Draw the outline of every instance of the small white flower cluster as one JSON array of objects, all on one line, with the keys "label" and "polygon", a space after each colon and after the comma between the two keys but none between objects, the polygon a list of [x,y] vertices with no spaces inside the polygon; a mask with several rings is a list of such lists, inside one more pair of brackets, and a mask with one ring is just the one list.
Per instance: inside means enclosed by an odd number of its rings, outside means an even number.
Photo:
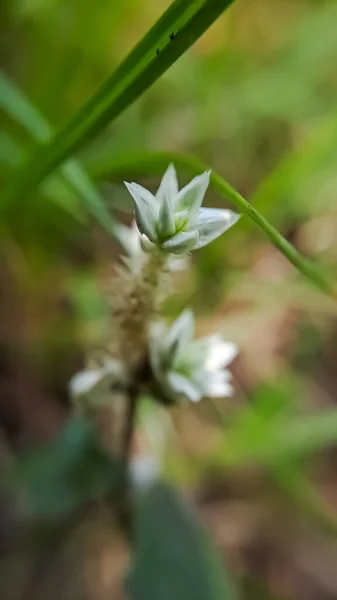
[{"label": "small white flower cluster", "polygon": [[231,374],[225,368],[234,358],[238,351],[235,344],[223,341],[220,335],[213,335],[209,337],[193,340],[194,330],[194,316],[190,310],[185,310],[170,328],[166,328],[161,322],[153,326],[150,342],[150,360],[153,373],[164,396],[169,398],[173,401],[180,397],[184,397],[196,403],[203,397],[224,397],[232,395]]},{"label": "small white flower cluster", "polygon": [[[195,325],[193,313],[189,310],[185,310],[169,329],[161,322],[153,324],[150,337],[149,356],[153,375],[160,389],[164,396],[174,402],[180,398],[184,397],[196,403],[203,397],[226,397],[232,395],[231,374],[226,368],[236,356],[238,351],[237,346],[230,342],[226,342],[217,334],[202,339],[193,339]],[[115,361],[109,360],[103,366],[92,369],[88,369],[78,373],[72,378],[69,385],[70,393],[74,400],[88,398],[90,404],[98,406],[110,402],[113,384],[125,383],[125,377],[121,364]]]},{"label": "small white flower cluster", "polygon": [[[179,191],[175,168],[170,164],[162,179],[156,195],[136,183],[125,183],[134,200],[135,208],[135,222],[131,228],[120,225],[118,232],[119,240],[128,254],[127,263],[131,276],[140,277],[149,253],[154,252],[153,258],[166,258],[166,265],[172,271],[186,266],[186,254],[192,250],[200,248],[213,241],[236,222],[240,216],[229,210],[206,208],[201,207],[210,179],[210,171],[197,176],[187,185]],[[219,335],[193,341],[194,319],[192,311],[186,310],[168,330],[163,324],[153,324],[149,344],[149,354],[153,375],[164,397],[174,401],[183,396],[196,403],[203,397],[224,397],[232,394],[230,374],[225,368],[237,354],[235,344],[224,342]],[[70,382],[70,392],[75,402],[80,400],[98,406],[111,401],[112,388],[124,381],[127,366],[115,361],[107,360],[103,366],[78,373]],[[128,298],[122,299],[127,307]]]},{"label": "small white flower cluster", "polygon": [[135,206],[135,219],[141,235],[141,246],[145,252],[151,252],[155,247],[166,253],[177,254],[183,254],[195,249],[201,248],[215,239],[234,224],[240,216],[229,210],[223,209],[201,208],[202,203],[210,181],[210,170],[196,177],[187,185],[179,191],[175,167],[171,164],[166,171],[155,196],[149,191],[137,183],[125,183],[126,186],[133,198]]}]

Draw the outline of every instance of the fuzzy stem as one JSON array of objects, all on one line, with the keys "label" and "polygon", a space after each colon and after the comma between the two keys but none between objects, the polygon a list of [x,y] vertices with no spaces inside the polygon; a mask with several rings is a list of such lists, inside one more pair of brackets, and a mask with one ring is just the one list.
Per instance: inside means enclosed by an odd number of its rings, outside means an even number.
[{"label": "fuzzy stem", "polygon": [[121,313],[120,322],[121,327],[120,332],[120,351],[121,357],[125,363],[130,366],[131,371],[137,371],[145,356],[147,350],[147,346],[149,326],[157,309],[158,301],[158,293],[161,281],[161,277],[165,269],[166,256],[161,253],[156,251],[149,255],[140,273],[136,278],[132,280],[131,286],[122,297],[120,309]]}]

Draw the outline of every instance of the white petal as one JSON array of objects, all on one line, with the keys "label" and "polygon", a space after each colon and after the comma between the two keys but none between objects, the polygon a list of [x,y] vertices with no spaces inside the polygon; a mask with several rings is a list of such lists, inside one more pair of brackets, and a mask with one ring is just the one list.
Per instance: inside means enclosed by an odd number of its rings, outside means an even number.
[{"label": "white petal", "polygon": [[72,396],[75,397],[81,396],[89,393],[98,383],[102,379],[103,375],[100,369],[94,370],[86,370],[78,373],[73,376],[69,383],[69,389]]},{"label": "white petal", "polygon": [[109,374],[114,375],[117,377],[122,378],[124,374],[123,371],[122,364],[116,360],[115,360],[111,358],[105,358],[102,370],[104,374]]},{"label": "white petal", "polygon": [[216,335],[209,338],[210,344],[208,354],[206,360],[206,369],[214,371],[221,369],[225,367],[234,359],[238,352],[238,348],[234,343],[228,342],[224,342],[221,337]]},{"label": "white petal", "polygon": [[175,393],[184,395],[188,398],[193,402],[198,402],[201,398],[202,395],[199,389],[187,378],[179,374],[171,371],[168,375],[168,382],[171,388]]},{"label": "white petal", "polygon": [[199,238],[199,235],[197,231],[191,232],[181,232],[172,237],[172,238],[161,244],[161,248],[166,251],[175,254],[182,254],[188,252],[194,248]]},{"label": "white petal", "polygon": [[162,179],[156,195],[157,200],[161,203],[165,197],[166,197],[172,200],[178,193],[178,184],[176,172],[173,164],[170,164],[167,169]]},{"label": "white petal", "polygon": [[218,398],[231,396],[233,393],[233,387],[230,382],[230,374],[226,371],[216,372],[204,372],[204,394],[211,398]]},{"label": "white petal", "polygon": [[195,249],[201,248],[214,240],[236,223],[241,216],[229,210],[223,209],[201,208],[199,213],[190,225],[190,230],[197,230],[199,233],[199,240],[195,247]]},{"label": "white petal", "polygon": [[141,232],[145,234],[152,242],[156,242],[157,238],[156,229],[156,223],[158,214],[155,197],[146,189],[138,184],[124,182],[128,190],[134,199],[135,205],[135,216],[137,224]]},{"label": "white petal", "polygon": [[141,252],[140,237],[140,233],[134,220],[131,227],[126,226],[121,224],[118,224],[117,230],[116,234],[119,241],[129,256],[133,256]]},{"label": "white petal", "polygon": [[190,183],[180,190],[175,200],[174,207],[175,212],[179,212],[188,209],[189,220],[193,218],[197,213],[203,201],[204,196],[208,187],[210,178],[210,171],[208,171],[194,178]]},{"label": "white petal", "polygon": [[167,194],[164,194],[163,198],[160,205],[158,224],[158,231],[159,237],[164,238],[164,239],[172,236],[176,233],[176,228],[171,199]]},{"label": "white petal", "polygon": [[152,243],[146,235],[142,234],[140,236],[140,245],[143,252],[148,253],[152,252],[155,247],[156,247],[154,243]]},{"label": "white petal", "polygon": [[193,337],[194,333],[194,329],[195,325],[193,311],[187,309],[182,312],[178,318],[172,325],[169,330],[167,337],[167,347],[171,347],[176,344],[177,341],[180,341],[179,346],[184,345],[191,341]]}]

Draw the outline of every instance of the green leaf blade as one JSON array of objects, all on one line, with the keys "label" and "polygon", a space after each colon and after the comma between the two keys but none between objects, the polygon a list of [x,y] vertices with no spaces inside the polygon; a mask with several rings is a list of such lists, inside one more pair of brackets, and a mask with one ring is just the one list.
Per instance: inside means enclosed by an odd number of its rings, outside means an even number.
[{"label": "green leaf blade", "polygon": [[3,199],[6,206],[17,201],[36,186],[54,169],[106,126],[110,122],[120,114],[161,76],[210,26],[234,0],[197,0],[190,2],[183,0],[176,0],[123,62],[78,113],[64,130],[60,132],[22,172],[18,180],[10,182]]},{"label": "green leaf blade", "polygon": [[48,445],[34,449],[18,460],[7,475],[7,483],[21,492],[24,512],[30,516],[45,518],[57,517],[71,512],[86,502],[100,498],[109,491],[118,489],[121,481],[121,467],[119,462],[106,454],[100,447],[91,424],[83,419],[73,418],[68,421],[55,439]]},{"label": "green leaf blade", "polygon": [[[60,206],[64,206],[63,189],[65,184],[83,200],[88,211],[109,234],[116,235],[117,227],[88,175],[76,160],[69,160],[61,166],[62,178],[54,186],[50,180],[44,182],[44,190],[50,198],[57,202]],[[0,106],[8,115],[22,126],[38,144],[45,144],[52,139],[53,131],[50,125],[24,95],[17,85],[0,70]],[[19,147],[13,158],[12,165],[16,167],[22,156]],[[7,147],[11,139],[5,140]],[[17,173],[14,178],[17,179]]]},{"label": "green leaf blade", "polygon": [[133,600],[181,600],[234,600],[236,596],[233,585],[226,573],[225,569],[196,520],[191,509],[170,487],[163,483],[157,483],[145,492],[145,496],[141,499],[136,519],[136,529],[135,550],[131,572],[128,578],[128,589]]}]

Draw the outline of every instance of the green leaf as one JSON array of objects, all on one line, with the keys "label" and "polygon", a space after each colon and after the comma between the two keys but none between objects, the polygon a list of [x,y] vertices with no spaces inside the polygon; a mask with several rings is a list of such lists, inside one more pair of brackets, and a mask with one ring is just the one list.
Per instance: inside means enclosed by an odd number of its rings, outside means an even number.
[{"label": "green leaf", "polygon": [[23,198],[55,168],[83,145],[86,141],[99,133],[105,126],[119,115],[159,78],[211,25],[234,0],[175,0],[167,10],[126,58],[69,123],[22,172],[19,178],[12,179],[2,201],[5,206]]},{"label": "green leaf", "polygon": [[35,449],[19,459],[13,470],[9,474],[9,482],[21,492],[24,510],[31,516],[44,517],[58,516],[68,513],[84,502],[101,497],[107,491],[115,488],[119,485],[121,474],[120,465],[110,457],[100,448],[91,424],[83,419],[73,418],[65,426],[57,438],[47,446]]},{"label": "green leaf", "polygon": [[53,133],[51,128],[39,113],[35,107],[29,102],[10,78],[2,71],[0,71],[0,106],[14,120],[26,129],[33,139],[40,143],[48,142],[51,138]]},{"label": "green leaf", "polygon": [[0,165],[4,165],[10,167],[16,167],[23,161],[25,154],[23,150],[19,146],[12,138],[12,137],[3,131],[0,131]]},{"label": "green leaf", "polygon": [[[53,136],[53,130],[46,121],[12,81],[4,73],[0,71],[0,106],[5,111],[27,131],[37,143],[42,144],[49,142]],[[116,234],[116,227],[100,196],[96,190],[85,170],[80,166],[78,162],[71,160],[61,166],[61,172],[62,178],[72,190],[76,192],[84,202],[87,209],[97,220],[104,229],[110,233]],[[45,189],[49,196],[57,200],[64,206],[63,200],[62,186],[54,186],[50,182],[46,182]],[[17,151],[14,163],[20,159]],[[15,179],[20,179],[19,175],[15,174]]]},{"label": "green leaf", "polygon": [[135,548],[131,571],[127,580],[128,591],[132,600],[203,600],[232,600],[236,597],[233,586],[220,560],[203,531],[198,524],[192,510],[176,493],[173,489],[163,483],[157,483],[150,488],[141,499],[136,514]]},{"label": "green leaf", "polygon": [[[55,203],[58,207],[60,207],[66,212],[72,215],[78,220],[83,222],[83,215],[80,211],[77,198],[75,199],[70,187],[64,180],[59,177],[53,176],[45,180],[41,186],[44,194]],[[8,134],[4,132],[0,132],[0,164],[10,168],[19,168],[26,157],[26,151]]]}]

